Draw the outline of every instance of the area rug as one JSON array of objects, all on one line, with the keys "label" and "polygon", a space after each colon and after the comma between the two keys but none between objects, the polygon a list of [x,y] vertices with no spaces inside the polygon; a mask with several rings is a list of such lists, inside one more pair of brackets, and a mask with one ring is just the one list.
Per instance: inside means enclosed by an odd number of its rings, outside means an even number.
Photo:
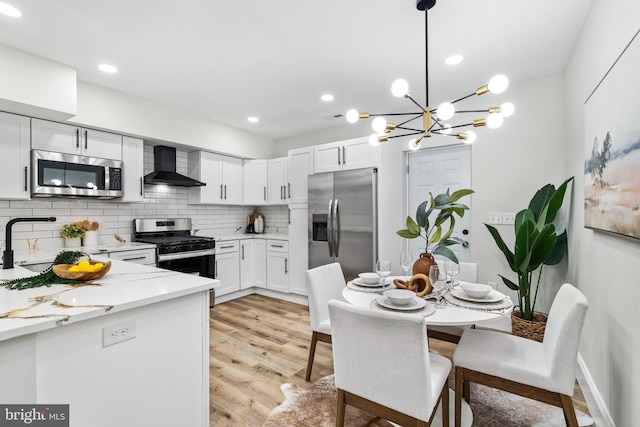
[{"label": "area rug", "polygon": [[[473,416],[472,427],[557,427],[565,426],[562,409],[477,384],[472,384],[470,405]],[[263,427],[331,427],[335,426],[336,392],[332,376],[327,376],[310,385],[300,387],[286,383],[280,386],[286,400],[271,412]],[[389,427],[394,424],[347,405],[345,425],[351,427]],[[580,426],[593,426],[593,420],[581,411],[576,411]],[[451,424],[453,427],[453,395],[451,395]],[[432,425],[441,426],[439,418]]]}]

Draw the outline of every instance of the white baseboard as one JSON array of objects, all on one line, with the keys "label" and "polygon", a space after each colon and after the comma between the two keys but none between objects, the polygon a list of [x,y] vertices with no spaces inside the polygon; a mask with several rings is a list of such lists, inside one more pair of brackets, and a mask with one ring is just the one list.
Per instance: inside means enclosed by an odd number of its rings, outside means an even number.
[{"label": "white baseboard", "polygon": [[578,372],[577,379],[582,391],[589,409],[591,416],[594,421],[594,425],[598,427],[615,427],[615,424],[608,409],[593,380],[580,354],[578,354]]},{"label": "white baseboard", "polygon": [[246,296],[254,294],[262,295],[287,301],[303,305],[308,306],[308,297],[303,295],[284,293],[262,288],[253,287],[243,290],[234,292],[220,296],[216,295],[215,300],[215,305]]}]

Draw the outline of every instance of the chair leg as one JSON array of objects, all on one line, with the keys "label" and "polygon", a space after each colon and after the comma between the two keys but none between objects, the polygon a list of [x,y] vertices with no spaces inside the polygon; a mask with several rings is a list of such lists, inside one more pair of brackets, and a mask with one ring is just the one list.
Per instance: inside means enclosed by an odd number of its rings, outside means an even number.
[{"label": "chair leg", "polygon": [[578,422],[576,416],[574,407],[573,402],[571,397],[560,393],[560,401],[561,401],[565,419],[567,427],[578,427]]},{"label": "chair leg", "polygon": [[316,346],[318,339],[318,333],[315,331],[313,331],[311,341],[309,352],[308,362],[306,372],[305,379],[307,382],[310,380],[311,374],[314,358]]},{"label": "chair leg", "polygon": [[345,398],[345,393],[342,389],[337,389],[337,402],[336,423],[336,427],[343,427],[344,425],[346,405]]},{"label": "chair leg", "polygon": [[456,366],[455,371],[455,413],[454,411],[455,417],[455,427],[461,427],[461,420],[462,398],[463,391],[462,389],[463,383],[462,368]]},{"label": "chair leg", "polygon": [[447,382],[445,382],[441,395],[442,422],[442,427],[450,427],[449,414],[449,404],[450,406],[449,397],[449,388]]}]

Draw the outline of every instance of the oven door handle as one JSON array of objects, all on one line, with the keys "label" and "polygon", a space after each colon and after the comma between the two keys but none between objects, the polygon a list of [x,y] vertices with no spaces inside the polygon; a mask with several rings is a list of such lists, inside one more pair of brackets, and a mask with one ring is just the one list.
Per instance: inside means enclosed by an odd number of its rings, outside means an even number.
[{"label": "oven door handle", "polygon": [[215,255],[215,249],[205,249],[207,250],[193,251],[189,251],[177,253],[169,254],[164,254],[158,255],[158,262],[169,261],[180,259],[192,258],[204,256],[208,256]]}]

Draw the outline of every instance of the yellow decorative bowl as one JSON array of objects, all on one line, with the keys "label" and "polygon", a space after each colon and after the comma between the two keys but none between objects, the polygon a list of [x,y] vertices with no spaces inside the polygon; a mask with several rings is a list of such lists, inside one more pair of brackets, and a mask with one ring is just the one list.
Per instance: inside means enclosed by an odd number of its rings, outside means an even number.
[{"label": "yellow decorative bowl", "polygon": [[[107,261],[109,262],[104,263],[103,267],[98,270],[94,271],[69,271],[69,268],[78,264],[63,264],[53,265],[52,269],[55,275],[61,278],[66,279],[84,281],[95,280],[100,278],[107,274],[111,267],[111,261]],[[97,264],[98,262],[91,261],[90,264],[93,265]]]}]

